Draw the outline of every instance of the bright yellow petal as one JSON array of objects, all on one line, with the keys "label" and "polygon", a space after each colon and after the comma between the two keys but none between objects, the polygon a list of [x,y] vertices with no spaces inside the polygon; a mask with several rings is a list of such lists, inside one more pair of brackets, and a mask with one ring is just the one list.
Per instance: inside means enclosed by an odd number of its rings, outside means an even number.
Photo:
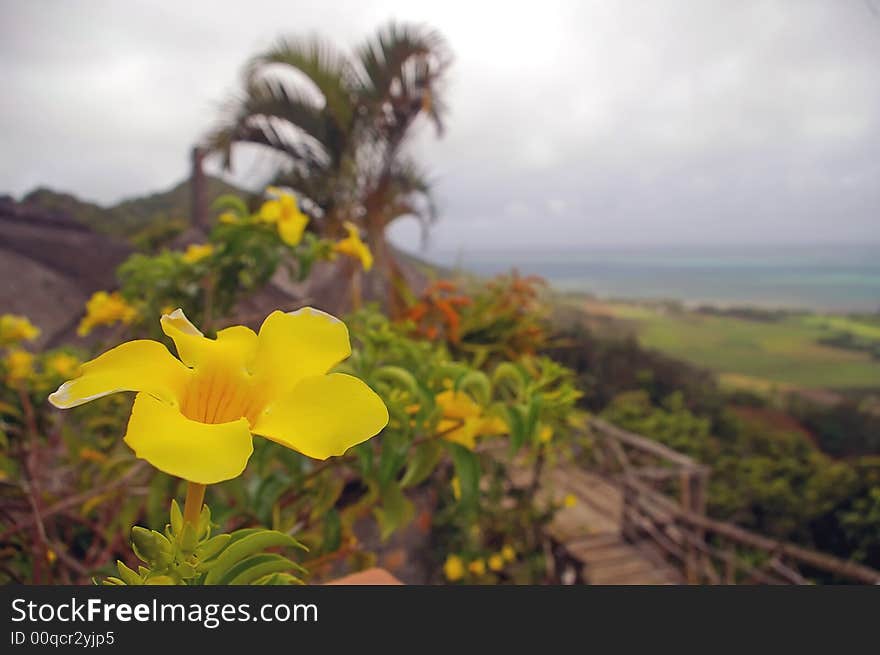
[{"label": "bright yellow petal", "polygon": [[308,307],[289,313],[275,311],[266,318],[260,329],[253,370],[254,376],[266,384],[267,392],[275,397],[285,394],[304,378],[324,374],[351,354],[348,330],[342,321],[322,311]]},{"label": "bright yellow petal", "polygon": [[253,450],[252,440],[247,421],[243,418],[232,422],[213,424],[205,424],[187,419],[174,407],[143,393],[137,395],[124,441],[134,450],[137,457],[144,459],[160,470],[171,475],[201,484],[213,484],[236,477],[243,471]]},{"label": "bright yellow petal", "polygon": [[451,418],[476,418],[482,416],[482,410],[479,405],[464,392],[460,391],[447,390],[437,394],[435,400],[437,405],[441,407],[444,417]]},{"label": "bright yellow petal", "polygon": [[370,271],[373,265],[373,257],[371,252],[368,247],[364,245],[360,253],[360,259],[363,267],[365,271]]},{"label": "bright yellow petal", "polygon": [[490,417],[482,420],[478,433],[481,435],[490,436],[505,434],[509,431],[507,423],[502,419],[498,417]]},{"label": "bright yellow petal", "polygon": [[49,401],[55,406],[63,409],[77,406],[99,397],[120,391],[134,391],[143,392],[169,403],[177,404],[191,373],[181,362],[174,358],[163,344],[149,340],[136,340],[121,345],[82,365],[78,377],[61,385],[58,390],[49,396]]},{"label": "bright yellow petal", "polygon": [[206,338],[187,318],[182,310],[178,309],[170,314],[163,315],[160,321],[164,333],[174,341],[178,355],[183,362],[191,367],[220,362],[226,367],[240,370],[249,365],[254,355],[257,343],[256,334],[245,326],[236,326],[218,331],[217,339]]},{"label": "bright yellow petal", "polygon": [[277,200],[270,200],[263,203],[258,213],[258,218],[265,222],[274,223],[279,219],[282,213],[282,208],[281,203]]},{"label": "bright yellow petal", "polygon": [[462,423],[461,419],[441,419],[437,426],[437,434],[447,441],[459,444],[470,450],[474,450],[476,446],[476,438],[480,424],[480,420],[466,419]]},{"label": "bright yellow petal", "polygon": [[308,222],[308,217],[297,210],[293,213],[278,221],[278,231],[281,238],[285,243],[291,246],[297,246],[302,240],[305,228]]},{"label": "bright yellow petal", "polygon": [[365,441],[379,432],[387,425],[389,417],[387,409],[382,400],[360,379],[344,374],[334,374],[303,379],[287,396],[279,399],[262,413],[252,431],[313,458],[321,460],[344,454],[349,448]]}]

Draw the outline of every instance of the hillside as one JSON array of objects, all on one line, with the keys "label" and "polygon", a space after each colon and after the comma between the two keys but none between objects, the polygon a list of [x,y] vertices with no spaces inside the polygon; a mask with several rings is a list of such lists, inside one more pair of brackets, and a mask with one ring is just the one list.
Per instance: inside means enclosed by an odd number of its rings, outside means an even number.
[{"label": "hillside", "polygon": [[648,301],[601,301],[594,299],[573,300],[581,306],[591,322],[606,332],[633,334],[643,346],[718,373],[724,385],[758,392],[780,387],[812,390],[869,391],[880,388],[880,365],[874,349],[880,348],[873,316],[845,316],[828,314],[750,310],[724,311],[709,307],[688,310],[680,306]]},{"label": "hillside", "polygon": [[[59,192],[43,187],[31,191],[22,198],[22,203],[47,212],[66,215],[99,233],[115,236],[132,237],[148,227],[174,220],[185,223],[190,213],[190,181],[186,180],[166,191],[135,197],[108,207],[82,200],[70,194]],[[220,179],[208,176],[206,180],[208,203],[212,202],[219,196],[225,194],[243,194],[242,190]]]}]

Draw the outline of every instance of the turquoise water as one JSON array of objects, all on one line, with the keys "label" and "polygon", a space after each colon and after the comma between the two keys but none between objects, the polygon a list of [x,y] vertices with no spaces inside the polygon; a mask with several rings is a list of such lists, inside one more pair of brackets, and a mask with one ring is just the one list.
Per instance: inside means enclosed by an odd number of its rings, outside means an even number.
[{"label": "turquoise water", "polygon": [[559,289],[592,293],[600,297],[635,299],[674,299],[692,303],[797,308],[842,312],[880,312],[880,244],[810,246],[686,247],[598,248],[578,250],[490,251],[485,250],[435,251],[428,253],[428,259],[446,266],[458,267],[482,275],[491,275],[517,268],[522,272],[541,275]]}]

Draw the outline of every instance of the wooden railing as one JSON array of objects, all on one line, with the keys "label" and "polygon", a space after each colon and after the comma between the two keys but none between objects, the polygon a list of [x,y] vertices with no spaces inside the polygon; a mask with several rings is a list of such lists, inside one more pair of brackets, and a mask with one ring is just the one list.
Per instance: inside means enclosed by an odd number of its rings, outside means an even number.
[{"label": "wooden railing", "polygon": [[711,519],[706,514],[706,497],[710,469],[693,459],[645,437],[628,432],[599,419],[593,419],[590,424],[595,446],[592,452],[595,465],[604,476],[620,485],[623,500],[621,529],[624,537],[631,542],[650,541],[669,561],[681,567],[683,579],[692,584],[809,584],[815,578],[873,584],[880,584],[880,572],[858,564],[748,531],[733,524]]}]

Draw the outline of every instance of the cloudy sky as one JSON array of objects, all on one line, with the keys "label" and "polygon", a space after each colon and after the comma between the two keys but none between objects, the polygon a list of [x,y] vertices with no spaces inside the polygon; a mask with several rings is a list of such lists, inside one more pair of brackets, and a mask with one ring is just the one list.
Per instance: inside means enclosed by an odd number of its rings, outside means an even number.
[{"label": "cloudy sky", "polygon": [[[438,142],[427,129],[414,144],[433,171],[442,217],[432,236],[432,248],[449,249],[478,245],[501,248],[578,247],[607,244],[842,242],[878,241],[880,212],[880,0],[691,1],[490,3],[325,1],[171,2],[0,1],[0,191],[18,195],[42,184],[104,203],[172,186],[186,175],[189,146],[212,124],[224,99],[235,90],[242,61],[281,34],[321,33],[348,48],[388,19],[428,22],[445,34],[456,56],[447,91],[452,112],[446,136]],[[256,185],[267,172],[264,158],[237,167],[237,180]],[[393,234],[402,244],[416,244],[416,227],[402,222]]]}]

